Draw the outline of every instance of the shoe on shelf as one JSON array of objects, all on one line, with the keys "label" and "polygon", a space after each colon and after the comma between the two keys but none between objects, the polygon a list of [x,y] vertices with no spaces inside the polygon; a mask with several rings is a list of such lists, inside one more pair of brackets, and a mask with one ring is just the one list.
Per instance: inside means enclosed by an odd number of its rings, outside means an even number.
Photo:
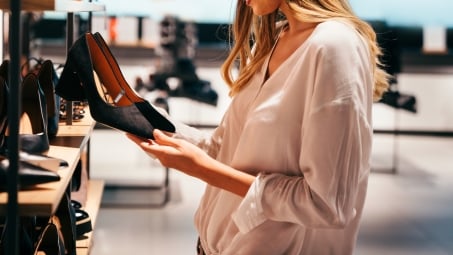
[{"label": "shoe on shelf", "polygon": [[[76,101],[72,102],[72,121],[74,122],[78,122],[82,121],[85,115],[85,106],[84,102],[79,101]],[[67,119],[67,109],[66,111],[67,102],[64,98],[60,98],[59,119],[59,120],[64,121],[68,120]]]},{"label": "shoe on shelf", "polygon": [[34,254],[49,254],[62,255],[66,254],[64,242],[61,231],[57,228],[59,227],[52,222],[48,222],[44,227],[35,245]]},{"label": "shoe on shelf", "polygon": [[60,101],[59,96],[55,94],[55,87],[58,82],[58,77],[52,61],[50,60],[46,60],[39,62],[39,65],[37,74],[40,85],[45,95],[46,100],[47,112],[47,133],[50,138],[55,137],[58,131],[59,121],[59,115]]},{"label": "shoe on shelf", "polygon": [[180,86],[170,91],[170,96],[179,97],[184,97],[200,102],[215,106],[217,105],[218,95],[216,91],[212,87],[210,81],[200,79],[196,73],[196,68],[192,60],[187,58],[181,58],[176,61],[176,72],[177,76],[181,81]]},{"label": "shoe on shelf", "polygon": [[20,150],[19,155],[19,160],[37,166],[41,167],[48,170],[56,172],[57,171],[63,167],[67,167],[69,165],[67,161],[65,160],[49,156],[42,154],[31,154]]},{"label": "shoe on shelf", "polygon": [[[50,138],[55,137],[58,131],[59,121],[59,110],[60,104],[58,95],[55,94],[55,86],[58,81],[58,77],[55,69],[53,64],[51,60],[46,60],[30,57],[27,62],[23,64],[21,68],[22,80],[30,73],[36,74],[39,84],[39,86],[45,96],[47,121],[46,126],[47,130],[47,134]],[[0,74],[5,80],[7,83],[9,68],[9,60],[4,60],[0,68]],[[32,62],[36,62],[33,65]]]},{"label": "shoe on shelf", "polygon": [[22,108],[21,121],[20,125],[21,129],[19,136],[21,146],[20,150],[33,154],[41,154],[47,152],[49,149],[49,141],[47,131],[47,108],[45,95],[40,86],[38,78],[35,74],[29,73],[24,78],[22,82]]},{"label": "shoe on shelf", "polygon": [[[25,189],[35,185],[40,184],[58,181],[60,180],[59,174],[54,171],[51,171],[38,166],[33,165],[23,161],[19,161],[19,167],[18,172],[19,184],[21,189]],[[5,190],[7,187],[7,175],[9,167],[9,159],[2,157],[0,160],[0,190]]]},{"label": "shoe on shelf", "polygon": [[75,200],[71,200],[70,202],[72,207],[74,210],[76,222],[76,236],[79,237],[83,236],[83,235],[92,231],[92,226],[91,219],[89,215],[86,211],[82,209],[82,205],[79,201]]},{"label": "shoe on shelf", "polygon": [[383,103],[397,109],[402,109],[413,113],[417,113],[417,106],[416,97],[412,95],[404,94],[397,91],[387,91],[386,94],[385,92],[379,102]]},{"label": "shoe on shelf", "polygon": [[[22,111],[20,117],[20,128],[19,132],[20,146],[20,150],[32,154],[45,154],[49,149],[49,140],[47,132],[47,109],[45,96],[43,91],[41,90],[37,76],[32,73],[28,73],[22,81]],[[8,129],[5,131],[4,142],[1,148],[1,154],[8,155],[8,143],[9,135]]]},{"label": "shoe on shelf", "polygon": [[192,80],[186,81],[182,80],[181,86],[175,89],[170,91],[170,96],[175,97],[183,97],[191,99],[195,101],[215,106],[217,105],[218,97],[217,92],[212,89],[210,81],[204,80],[198,79],[200,80]]},{"label": "shoe on shelf", "polygon": [[[167,90],[170,97],[181,97],[188,98],[192,100],[214,106],[217,106],[218,94],[212,87],[210,81],[204,80],[199,78],[196,72],[196,68],[191,59],[185,58],[177,59],[174,70],[162,70],[150,75],[150,83],[154,84],[153,89]],[[174,80],[177,82],[170,82]]]},{"label": "shoe on shelf", "polygon": [[95,121],[113,128],[145,138],[153,139],[152,131],[156,128],[168,132],[175,132],[175,128],[173,124],[156,110],[152,105],[137,94],[130,86],[125,79],[116,60],[100,34],[94,35],[90,33],[86,33],[75,42],[69,51],[65,65],[56,88],[56,93],[66,100],[75,101],[82,101],[87,100],[91,115]]},{"label": "shoe on shelf", "polygon": [[74,208],[76,221],[76,236],[79,237],[80,237],[92,231],[92,224],[91,219],[89,215],[85,210],[78,208]]},{"label": "shoe on shelf", "polygon": [[82,204],[78,201],[73,199],[70,201],[72,207],[75,209],[80,209],[82,208]]}]

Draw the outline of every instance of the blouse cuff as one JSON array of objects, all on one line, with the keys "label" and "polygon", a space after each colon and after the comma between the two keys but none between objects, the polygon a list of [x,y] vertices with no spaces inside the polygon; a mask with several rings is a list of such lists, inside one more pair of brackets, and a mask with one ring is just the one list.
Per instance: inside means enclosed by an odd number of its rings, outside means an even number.
[{"label": "blouse cuff", "polygon": [[252,184],[246,195],[239,206],[237,210],[233,213],[232,218],[241,233],[245,234],[256,227],[264,222],[267,218],[265,217],[261,201],[266,179],[264,174],[259,174]]}]

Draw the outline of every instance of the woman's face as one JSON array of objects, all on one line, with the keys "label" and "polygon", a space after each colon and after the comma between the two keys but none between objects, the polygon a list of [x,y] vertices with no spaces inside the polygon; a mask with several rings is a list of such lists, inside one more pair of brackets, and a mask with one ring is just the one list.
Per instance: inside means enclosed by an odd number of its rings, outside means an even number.
[{"label": "woman's face", "polygon": [[266,15],[271,13],[278,9],[284,2],[286,0],[244,0],[247,6],[251,7],[255,15],[260,16]]}]

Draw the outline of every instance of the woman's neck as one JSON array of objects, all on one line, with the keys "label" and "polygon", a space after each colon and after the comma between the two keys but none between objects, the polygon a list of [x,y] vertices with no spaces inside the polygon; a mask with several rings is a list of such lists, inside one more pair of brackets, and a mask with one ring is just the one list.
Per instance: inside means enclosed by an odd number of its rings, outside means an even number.
[{"label": "woman's neck", "polygon": [[285,33],[290,36],[296,35],[306,31],[309,30],[313,29],[319,23],[309,22],[304,22],[299,20],[294,17],[289,9],[284,3],[283,5],[280,9],[280,10],[284,15],[286,17],[287,23],[285,27]]}]

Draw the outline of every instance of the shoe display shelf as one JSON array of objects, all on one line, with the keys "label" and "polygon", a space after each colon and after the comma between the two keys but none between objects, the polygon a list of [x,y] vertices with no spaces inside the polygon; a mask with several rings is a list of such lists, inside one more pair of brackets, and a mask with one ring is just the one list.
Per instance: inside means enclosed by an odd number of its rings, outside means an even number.
[{"label": "shoe display shelf", "polygon": [[[90,137],[96,122],[87,114],[83,121],[75,123],[69,122],[60,125],[57,136],[50,140],[50,148],[47,155],[65,160],[69,165],[58,170],[61,181],[37,185],[37,189],[17,190],[17,178],[12,178],[18,171],[19,146],[16,142],[11,145],[10,159],[9,180],[13,180],[8,186],[7,192],[0,192],[0,215],[7,217],[13,226],[18,226],[18,216],[50,216],[54,215],[65,193],[72,190],[73,176],[78,164],[82,162],[87,172],[89,167],[89,147]],[[10,13],[10,18],[8,31],[9,35],[10,58],[11,62],[10,75],[11,99],[9,103],[10,123],[10,130],[12,135],[18,135],[19,121],[15,116],[19,116],[20,72],[20,50],[19,45],[22,40],[20,32],[21,18],[21,11],[53,11],[66,12],[68,16],[67,47],[72,46],[73,38],[74,12],[89,12],[105,10],[105,5],[88,1],[62,0],[0,0],[0,9]],[[88,179],[84,185],[86,197],[84,204],[84,210],[89,213],[93,227],[94,226],[101,201],[104,184],[102,180],[94,180]],[[11,242],[6,251],[10,255],[19,254],[17,243],[19,238],[18,227],[9,228],[6,234],[11,237],[7,240]],[[89,254],[92,242],[91,233],[85,234],[83,240],[78,240],[76,244],[76,254]]]},{"label": "shoe display shelf", "polygon": [[[46,156],[48,156],[64,160],[68,163],[68,166],[58,170],[61,180],[57,182],[53,182],[37,185],[36,188],[23,190],[19,191],[18,200],[19,214],[26,216],[49,216],[54,213],[65,191],[71,184],[72,177],[83,152],[83,148],[89,144],[89,137],[93,129],[94,122],[90,125],[74,125],[69,128],[66,126],[59,127],[59,134],[50,140],[50,148]],[[7,194],[4,192],[0,192],[0,215],[6,214]]]},{"label": "shoe display shelf", "polygon": [[[19,215],[24,216],[50,216],[54,214],[66,190],[71,187],[71,183],[75,169],[80,159],[86,171],[89,166],[87,148],[90,142],[90,136],[94,128],[95,123],[87,113],[83,121],[75,123],[72,125],[60,124],[57,136],[50,140],[50,149],[47,155],[53,157],[65,160],[68,164],[68,166],[57,171],[62,180],[55,182],[37,185],[36,189],[24,190],[18,192],[18,205]],[[94,228],[99,209],[101,202],[104,185],[104,180],[98,180],[88,179],[86,184],[82,184],[85,190],[79,192],[86,194],[83,208],[90,216],[91,222]],[[92,232],[83,235],[83,239],[78,240],[76,244],[77,248],[77,254],[89,254],[90,249],[92,242]],[[7,193],[0,191],[0,215],[5,215],[7,208]]]},{"label": "shoe display shelf", "polygon": [[[88,178],[86,180],[82,179],[80,190],[72,193],[72,197],[77,197],[78,201],[82,202],[84,211],[88,213],[90,217],[93,230],[95,227],[96,219],[100,208],[102,196],[104,188],[104,180],[89,179],[89,157],[90,137],[94,129],[96,123],[89,114],[89,110],[87,107],[83,119],[70,125],[63,123],[60,124],[57,136],[50,140],[51,148],[55,147],[56,151],[62,150],[70,150],[75,154],[77,159],[72,165],[70,165],[73,172],[78,162],[81,161],[82,169],[86,174]],[[78,240],[76,244],[77,248],[77,254],[88,254],[93,241],[92,236],[93,231],[91,231]]]}]

